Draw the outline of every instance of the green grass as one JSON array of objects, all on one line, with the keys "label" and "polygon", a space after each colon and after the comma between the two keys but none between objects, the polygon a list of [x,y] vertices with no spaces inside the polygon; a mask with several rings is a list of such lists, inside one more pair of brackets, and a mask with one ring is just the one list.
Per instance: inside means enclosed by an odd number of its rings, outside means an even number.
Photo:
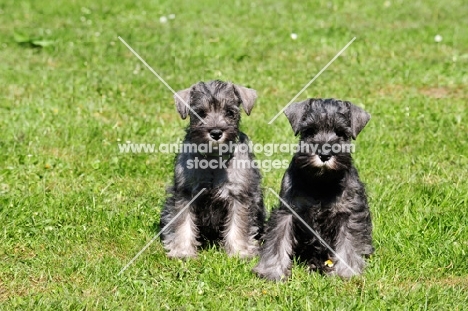
[{"label": "green grass", "polygon": [[[331,309],[403,310],[465,310],[468,306],[468,172],[467,126],[468,40],[468,6],[464,0],[447,1],[314,1],[309,4],[272,1],[201,1],[55,1],[51,2],[3,0],[0,4],[0,269],[0,309],[59,309],[308,310]],[[184,262],[167,259],[158,240],[120,277],[116,274],[156,233],[166,185],[172,181],[173,154],[119,154],[117,142],[168,143],[182,138],[186,122],[176,114],[171,94],[116,37],[120,35],[177,91],[201,80],[223,79],[255,88],[260,96],[251,116],[243,118],[243,129],[256,143],[279,142],[291,143],[296,140],[284,115],[271,126],[266,124],[354,35],[358,39],[299,97],[334,97],[352,101],[372,113],[371,121],[358,138],[355,161],[368,190],[373,215],[375,252],[363,277],[347,281],[308,273],[295,264],[290,282],[277,284],[257,279],[250,271],[255,263],[227,257],[219,248],[202,251],[197,259]],[[264,172],[263,186],[279,190],[283,170]],[[269,209],[276,204],[276,198],[266,190],[266,203]],[[176,17],[160,24],[159,16],[175,13]],[[43,47],[33,47],[33,38],[50,44]],[[290,159],[290,154],[274,154],[271,159]],[[15,33],[29,42],[21,44],[15,41]],[[433,41],[437,33],[443,37],[442,43]],[[297,40],[291,40],[290,33],[298,33]]]}]

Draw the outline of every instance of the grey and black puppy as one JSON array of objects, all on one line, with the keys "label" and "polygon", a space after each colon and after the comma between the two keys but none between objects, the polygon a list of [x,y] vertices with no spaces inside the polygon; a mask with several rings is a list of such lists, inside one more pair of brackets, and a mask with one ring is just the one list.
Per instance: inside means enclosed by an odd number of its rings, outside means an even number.
[{"label": "grey and black puppy", "polygon": [[[221,242],[229,256],[251,257],[258,254],[258,239],[262,234],[265,217],[265,212],[260,184],[261,176],[259,169],[250,166],[254,157],[245,147],[249,144],[248,136],[239,131],[240,115],[240,105],[249,116],[256,100],[256,90],[220,81],[212,81],[207,83],[200,82],[187,89],[178,92],[175,101],[177,110],[182,118],[190,117],[190,124],[186,130],[184,146],[190,146],[194,148],[184,148],[176,157],[174,184],[168,191],[168,197],[161,214],[160,228],[168,227],[162,232],[162,240],[169,257],[183,258],[196,256],[198,246],[213,242]],[[189,203],[204,187],[206,189],[186,208]],[[208,145],[214,148],[206,150]]]},{"label": "grey and black puppy", "polygon": [[[254,271],[261,277],[272,280],[280,280],[289,277],[293,255],[312,269],[346,278],[362,273],[365,264],[364,257],[373,253],[371,216],[364,187],[352,162],[351,153],[351,139],[355,139],[370,119],[370,115],[362,109],[348,102],[332,99],[309,99],[305,101],[293,104],[284,111],[296,135],[300,135],[299,151],[295,154],[283,178],[280,196],[308,225],[302,223],[283,202],[272,214],[266,227],[264,241],[260,253],[260,260]],[[310,229],[314,230],[323,239],[322,243]],[[323,243],[324,242],[335,251],[330,251]]]}]

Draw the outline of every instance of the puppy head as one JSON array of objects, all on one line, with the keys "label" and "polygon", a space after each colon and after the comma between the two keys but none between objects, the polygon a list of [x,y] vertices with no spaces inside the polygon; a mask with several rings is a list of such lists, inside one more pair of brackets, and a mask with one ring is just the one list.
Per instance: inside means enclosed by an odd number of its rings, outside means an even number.
[{"label": "puppy head", "polygon": [[370,119],[370,115],[360,107],[356,106],[349,102],[332,99],[309,99],[302,102],[294,103],[284,111],[296,135],[300,135],[300,150],[296,155],[296,160],[300,166],[315,168],[318,173],[325,173],[327,170],[336,171],[348,169],[351,167],[351,152],[354,146],[350,142],[355,139]]},{"label": "puppy head", "polygon": [[189,88],[178,92],[174,97],[177,110],[182,118],[190,117],[190,130],[192,139],[196,142],[212,142],[221,143],[229,141],[233,141],[237,138],[240,119],[240,105],[249,116],[257,97],[255,90],[223,81],[216,80],[209,82],[199,82],[193,85]]}]

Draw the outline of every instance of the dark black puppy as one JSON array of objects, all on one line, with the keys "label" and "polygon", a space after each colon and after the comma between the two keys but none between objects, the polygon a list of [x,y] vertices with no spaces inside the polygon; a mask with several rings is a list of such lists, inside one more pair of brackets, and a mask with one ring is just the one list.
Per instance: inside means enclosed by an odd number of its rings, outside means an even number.
[{"label": "dark black puppy", "polygon": [[[169,190],[168,197],[161,215],[160,228],[168,227],[162,232],[162,240],[169,256],[179,258],[196,256],[198,246],[207,242],[220,241],[229,255],[237,255],[241,257],[252,257],[258,253],[258,239],[263,230],[265,213],[260,185],[261,177],[259,169],[247,165],[255,158],[246,148],[250,140],[245,134],[239,131],[240,115],[240,105],[249,115],[256,99],[255,90],[220,81],[213,81],[208,83],[200,82],[185,90],[179,92],[175,99],[177,110],[183,119],[190,115],[190,124],[186,131],[183,150],[177,155],[174,176],[174,184]],[[191,203],[192,199],[204,188],[206,189]]]},{"label": "dark black puppy", "polygon": [[[348,102],[331,99],[309,99],[303,102],[293,104],[286,109],[285,113],[296,135],[300,135],[299,151],[295,154],[283,178],[280,196],[285,202],[280,202],[280,207],[273,212],[267,226],[263,244],[260,253],[260,263],[253,269],[258,275],[267,279],[279,280],[290,275],[292,255],[306,262],[311,269],[346,277],[362,273],[365,263],[363,256],[373,253],[372,240],[372,225],[365,190],[353,165],[350,152],[353,148],[352,142],[368,122],[370,115],[362,109]],[[284,203],[293,209],[335,252],[330,251],[291,211]]]}]

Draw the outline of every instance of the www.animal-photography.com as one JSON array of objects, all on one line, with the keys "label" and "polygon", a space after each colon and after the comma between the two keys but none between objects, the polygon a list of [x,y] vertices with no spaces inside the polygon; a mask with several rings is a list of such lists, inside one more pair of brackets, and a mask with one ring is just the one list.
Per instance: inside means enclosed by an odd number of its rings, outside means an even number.
[{"label": "www.animal-photography.com", "polygon": [[46,2],[6,0],[0,3],[0,95],[0,310],[464,310],[468,308],[468,91],[468,5],[463,1],[264,1],[80,1],[62,0]]}]

